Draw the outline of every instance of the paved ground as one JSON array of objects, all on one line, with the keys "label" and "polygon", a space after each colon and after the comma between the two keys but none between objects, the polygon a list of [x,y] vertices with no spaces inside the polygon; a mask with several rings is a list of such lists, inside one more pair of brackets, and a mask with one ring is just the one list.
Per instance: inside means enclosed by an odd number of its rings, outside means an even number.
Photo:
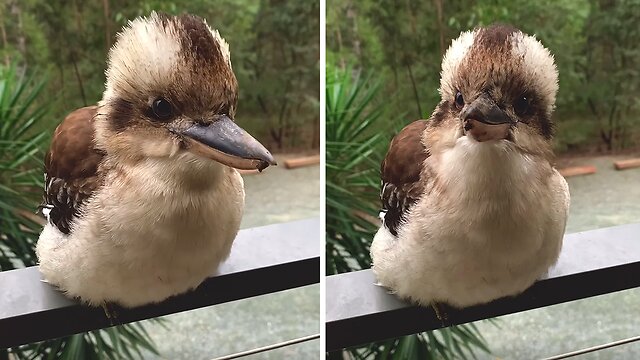
[{"label": "paved ground", "polygon": [[[318,333],[320,328],[319,314],[320,310],[319,285],[306,287],[167,316],[167,330],[157,325],[147,322],[147,327],[161,354],[161,358],[147,353],[145,359],[197,360],[212,359],[216,357]],[[241,228],[246,228],[319,216],[320,200],[319,166],[288,170],[281,166],[267,169],[263,174],[245,176],[246,208]],[[244,358],[249,359],[318,359],[319,341],[313,341]],[[280,164],[288,156],[276,156]]]},{"label": "paved ground", "polygon": [[[500,329],[485,322],[477,323],[493,351],[493,356],[480,356],[484,359],[537,359],[626,338],[640,335],[640,289],[626,291],[558,305],[550,307],[502,317],[499,323]],[[572,205],[567,228],[568,233],[623,224],[640,222],[640,168],[623,171],[613,171],[612,160],[622,158],[606,156],[593,159],[582,158],[572,159],[569,163],[573,165],[588,164],[595,165],[599,172],[593,175],[569,178]],[[634,343],[588,355],[583,355],[578,359],[640,359],[640,343]]]}]

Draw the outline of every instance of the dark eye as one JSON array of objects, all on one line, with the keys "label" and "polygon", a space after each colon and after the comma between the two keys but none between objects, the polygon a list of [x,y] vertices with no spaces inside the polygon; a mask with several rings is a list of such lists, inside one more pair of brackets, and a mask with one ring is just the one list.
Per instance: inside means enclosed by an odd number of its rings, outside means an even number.
[{"label": "dark eye", "polygon": [[457,108],[460,109],[464,106],[464,99],[460,91],[458,91],[455,96],[455,103]]},{"label": "dark eye", "polygon": [[153,101],[152,105],[152,109],[155,116],[160,120],[167,120],[171,118],[173,113],[172,105],[168,101],[163,98],[158,98]]},{"label": "dark eye", "polygon": [[513,107],[513,108],[515,112],[518,116],[522,116],[528,113],[530,105],[529,103],[529,99],[527,97],[523,96],[522,96],[514,102]]}]

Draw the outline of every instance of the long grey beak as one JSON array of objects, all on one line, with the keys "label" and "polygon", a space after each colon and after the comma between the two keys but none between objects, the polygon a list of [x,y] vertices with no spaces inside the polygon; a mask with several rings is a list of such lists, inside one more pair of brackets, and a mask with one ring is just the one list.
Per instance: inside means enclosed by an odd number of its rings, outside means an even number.
[{"label": "long grey beak", "polygon": [[207,157],[234,168],[243,169],[257,169],[261,171],[270,165],[277,165],[277,164],[271,153],[259,142],[227,116],[220,117],[215,121],[209,124],[203,125],[197,123],[180,132],[190,139],[187,150],[202,156]]},{"label": "long grey beak", "polygon": [[463,121],[474,120],[490,125],[508,124],[512,122],[510,117],[496,105],[494,101],[487,95],[483,94],[466,106],[461,113],[461,118]]}]

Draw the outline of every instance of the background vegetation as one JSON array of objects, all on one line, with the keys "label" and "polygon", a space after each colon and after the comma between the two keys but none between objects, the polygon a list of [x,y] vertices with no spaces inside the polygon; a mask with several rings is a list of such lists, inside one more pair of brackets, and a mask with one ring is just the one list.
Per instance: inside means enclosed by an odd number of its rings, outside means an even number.
[{"label": "background vegetation", "polygon": [[497,22],[511,24],[530,34],[534,34],[554,53],[560,76],[560,87],[554,119],[557,124],[556,148],[561,152],[605,152],[640,146],[640,99],[637,95],[640,88],[640,22],[640,0],[498,0],[422,1],[414,0],[390,2],[382,0],[345,1],[327,0],[327,62],[342,68],[354,63],[355,68],[370,71],[383,85],[381,90],[385,105],[392,113],[403,115],[406,123],[418,118],[428,118],[438,101],[438,89],[441,58],[451,42],[462,31]]},{"label": "background vegetation", "polygon": [[106,55],[115,38],[116,33],[130,20],[155,10],[173,14],[192,13],[204,17],[213,28],[217,28],[230,45],[235,72],[240,85],[240,95],[237,121],[272,150],[318,148],[319,141],[319,1],[251,0],[206,0],[184,1],[151,0],[133,1],[120,0],[66,1],[28,0],[2,0],[0,4],[0,61],[6,65],[15,64],[21,72],[41,71],[49,73],[50,80],[44,92],[48,95],[37,101],[47,101],[52,103],[42,125],[52,127],[58,124],[66,114],[79,107],[96,103],[102,96]]},{"label": "background vegetation", "polygon": [[[556,146],[560,153],[595,153],[640,148],[640,99],[637,95],[640,85],[640,0],[474,0],[442,1],[327,0],[326,207],[326,270],[330,274],[370,268],[369,246],[379,225],[379,165],[394,134],[405,125],[418,118],[428,118],[439,100],[438,92],[441,58],[451,42],[462,31],[497,22],[509,23],[530,34],[534,34],[554,53],[560,76],[560,87],[554,119],[557,125]],[[477,351],[489,351],[489,346],[473,324],[428,332],[372,344],[331,356],[360,359],[467,358]]]},{"label": "background vegetation", "polygon": [[[37,261],[33,248],[44,221],[33,213],[42,198],[42,162],[53,129],[71,110],[98,102],[102,95],[107,52],[114,42],[116,33],[131,19],[155,10],[176,14],[187,12],[206,18],[211,26],[218,29],[230,44],[234,69],[240,85],[240,95],[237,121],[274,151],[319,148],[319,1],[250,0],[142,1],[109,0],[93,1],[1,0],[0,5],[0,271],[35,265]],[[0,359],[129,359],[156,352],[144,327],[139,322],[9,349],[0,349]]]}]

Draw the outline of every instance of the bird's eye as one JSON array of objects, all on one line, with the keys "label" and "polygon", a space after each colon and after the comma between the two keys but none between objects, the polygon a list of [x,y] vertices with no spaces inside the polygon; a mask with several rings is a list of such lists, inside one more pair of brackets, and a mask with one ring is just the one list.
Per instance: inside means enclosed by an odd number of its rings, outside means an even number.
[{"label": "bird's eye", "polygon": [[529,103],[529,99],[527,97],[523,96],[522,96],[514,102],[513,107],[513,108],[515,112],[518,116],[522,116],[528,113],[530,105]]},{"label": "bird's eye", "polygon": [[455,96],[455,103],[457,108],[460,109],[464,106],[464,99],[460,91],[458,91]]},{"label": "bird's eye", "polygon": [[152,105],[152,109],[155,116],[160,120],[167,120],[171,118],[173,114],[172,106],[166,99],[162,98],[158,98],[153,101]]}]

